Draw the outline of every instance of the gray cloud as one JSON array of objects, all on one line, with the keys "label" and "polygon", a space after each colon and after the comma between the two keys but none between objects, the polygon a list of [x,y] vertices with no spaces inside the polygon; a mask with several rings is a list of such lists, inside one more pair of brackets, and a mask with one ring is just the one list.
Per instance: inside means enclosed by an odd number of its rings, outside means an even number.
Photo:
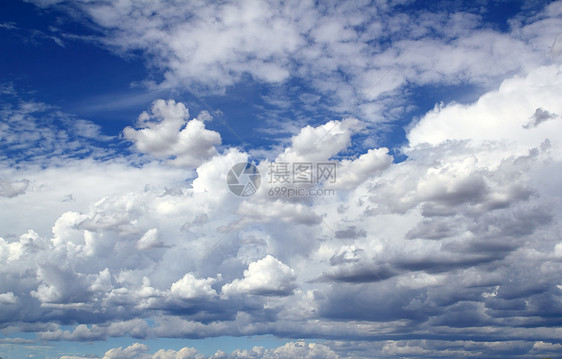
[{"label": "gray cloud", "polygon": [[347,266],[336,269],[326,273],[323,273],[319,280],[327,280],[339,282],[356,283],[376,282],[388,279],[397,275],[398,271],[389,266],[369,266],[362,264],[351,267]]},{"label": "gray cloud", "polygon": [[24,194],[29,186],[30,181],[26,179],[18,180],[14,180],[0,179],[0,196],[9,198],[18,196]]},{"label": "gray cloud", "polygon": [[538,126],[542,123],[548,120],[555,119],[559,117],[559,115],[550,112],[541,108],[537,108],[535,112],[530,118],[528,123],[524,125],[523,124],[523,128],[530,129],[530,128],[534,128]]}]

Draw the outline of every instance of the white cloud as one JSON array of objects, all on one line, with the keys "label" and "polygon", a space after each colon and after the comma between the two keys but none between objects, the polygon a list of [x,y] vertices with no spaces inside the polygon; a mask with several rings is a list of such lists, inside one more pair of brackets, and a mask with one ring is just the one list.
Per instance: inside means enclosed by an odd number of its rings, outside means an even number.
[{"label": "white cloud", "polygon": [[[163,190],[167,187],[172,188],[184,183],[191,175],[183,169],[159,166],[155,163],[146,164],[142,167],[131,166],[129,162],[123,159],[116,159],[102,162],[88,159],[64,161],[64,166],[49,166],[43,169],[30,165],[24,166],[18,170],[6,165],[0,167],[3,178],[26,178],[29,182],[26,192],[18,197],[4,199],[6,205],[0,207],[1,218],[11,226],[3,226],[4,235],[28,232],[29,226],[27,218],[34,218],[33,230],[46,238],[58,219],[65,213],[80,213],[79,217],[89,212],[92,205],[106,197],[99,205],[109,207],[112,196],[129,193],[142,193],[148,188]],[[139,197],[134,195],[122,196],[120,212],[102,217],[103,213],[91,213],[92,218],[87,222],[91,225],[97,221],[97,226],[108,226],[111,221],[123,220],[128,208],[135,205],[134,199]],[[26,210],[26,216],[20,216],[22,210]],[[68,225],[79,224],[77,220]],[[71,220],[67,214],[64,220]]]},{"label": "white cloud", "polygon": [[84,275],[80,273],[76,273],[69,268],[64,266],[49,265],[40,266],[37,272],[38,281],[40,283],[36,291],[32,291],[31,295],[43,303],[58,303],[63,304],[84,303],[89,300],[89,295],[87,288],[86,279]]},{"label": "white cloud", "polygon": [[149,349],[147,345],[139,343],[134,343],[129,346],[123,349],[122,347],[111,349],[105,353],[103,359],[124,359],[143,358],[147,357],[145,354],[148,349]]},{"label": "white cloud", "polygon": [[106,4],[80,2],[70,5],[105,31],[98,40],[121,56],[139,50],[145,54],[147,64],[156,72],[163,75],[162,87],[188,88],[196,92],[224,93],[227,87],[246,81],[248,75],[258,82],[277,84],[292,78],[301,79],[329,101],[321,105],[343,113],[352,111],[372,122],[397,119],[389,112],[405,105],[396,96],[405,86],[444,83],[450,84],[471,83],[489,88],[513,73],[525,72],[556,54],[556,38],[562,30],[556,3],[548,6],[528,24],[512,20],[510,32],[495,31],[480,24],[487,8],[464,4],[448,12],[444,9],[431,13],[423,11],[405,13],[400,10],[400,3],[378,3],[315,5],[309,2],[291,1],[280,3],[257,1],[243,3],[228,1],[218,4],[179,3],[171,4],[156,2],[139,4],[123,2]]},{"label": "white cloud", "polygon": [[[343,358],[327,346],[319,343],[309,343],[302,341],[290,342],[276,348],[266,349],[256,346],[251,349],[236,349],[230,355],[218,349],[214,355],[209,356],[205,356],[193,348],[185,347],[178,350],[170,350],[161,349],[152,354],[148,353],[149,349],[146,345],[139,343],[134,343],[127,347],[113,348],[106,352],[103,359],[126,359],[130,358],[153,359],[209,359],[213,358],[236,359],[254,358],[269,359],[290,359],[294,358],[313,359],[334,359]],[[61,357],[62,359],[71,357]]]},{"label": "white cloud", "polygon": [[[63,156],[68,148],[96,152],[88,141],[102,138],[99,129],[87,122],[77,122],[77,128],[59,133],[41,123],[38,116],[53,109],[44,104],[27,102],[1,112],[16,129],[3,127],[3,140],[39,157],[18,167],[3,159],[0,216],[1,302],[14,309],[0,313],[3,328],[38,332],[41,340],[97,341],[113,337],[205,337],[272,334],[277,336],[341,338],[345,343],[291,343],[272,349],[237,350],[231,357],[337,357],[336,352],[365,357],[423,356],[467,356],[471,352],[525,356],[558,348],[554,344],[560,337],[555,315],[562,311],[560,304],[560,197],[561,144],[560,66],[555,63],[559,5],[553,4],[526,25],[514,23],[508,34],[481,28],[479,17],[460,14],[391,14],[392,7],[367,8],[343,2],[333,9],[314,8],[306,1],[281,5],[263,3],[179,4],[77,3],[109,36],[101,40],[120,53],[140,49],[165,70],[166,85],[186,83],[220,92],[249,74],[263,82],[280,82],[292,77],[308,79],[313,94],[300,99],[313,104],[327,101],[342,112],[360,99],[364,120],[351,118],[299,129],[288,147],[275,153],[278,162],[326,161],[351,148],[353,135],[363,135],[364,125],[386,118],[383,111],[396,105],[395,95],[409,84],[478,84],[490,90],[472,104],[440,104],[407,130],[406,160],[395,164],[387,148],[370,148],[353,160],[338,160],[337,196],[287,200],[267,198],[266,185],[253,197],[241,199],[230,193],[225,181],[230,166],[249,159],[249,153],[231,147],[219,153],[220,135],[205,128],[206,112],[191,120],[184,104],[159,99],[139,117],[137,129],[126,128],[124,134],[141,153],[170,162],[125,157],[108,160]],[[106,358],[198,357],[195,349],[162,350],[150,355],[148,346],[138,343],[106,352]],[[37,167],[48,150],[61,157]],[[385,47],[366,46],[376,39],[388,40]],[[257,163],[265,178],[269,161]],[[193,173],[167,164],[196,169]],[[78,323],[65,329],[58,323]]]},{"label": "white cloud", "polygon": [[157,100],[152,104],[151,113],[143,112],[139,117],[137,126],[141,128],[137,130],[130,127],[125,128],[123,132],[126,139],[133,141],[138,151],[160,158],[170,159],[170,163],[176,166],[195,168],[216,154],[215,146],[221,144],[221,136],[216,132],[207,130],[202,119],[196,118],[188,121],[189,112],[183,103],[177,103],[173,100]]},{"label": "white cloud", "polygon": [[296,342],[288,343],[269,352],[264,355],[264,358],[293,358],[297,357],[310,359],[315,358],[320,358],[335,359],[341,357],[326,345],[316,343]]},{"label": "white cloud", "polygon": [[184,347],[177,351],[173,350],[168,350],[160,349],[150,358],[155,359],[203,359],[206,357],[200,353],[194,348],[190,348]]},{"label": "white cloud", "polygon": [[17,300],[17,298],[14,294],[13,292],[6,292],[8,293],[4,293],[0,294],[0,303],[4,305],[15,304]]},{"label": "white cloud", "polygon": [[[17,299],[11,305],[28,320],[92,318],[89,326],[79,324],[68,330],[55,326],[40,330],[43,340],[94,340],[131,335],[141,338],[165,336],[203,337],[221,335],[246,335],[293,332],[303,336],[357,337],[401,330],[396,337],[406,340],[411,330],[426,334],[446,325],[449,330],[470,317],[472,325],[491,326],[513,314],[503,309],[504,301],[527,299],[535,306],[555,294],[536,277],[547,278],[545,283],[555,280],[558,267],[555,258],[560,239],[550,235],[557,231],[558,210],[543,200],[556,194],[554,187],[537,187],[532,179],[557,167],[560,142],[555,133],[544,134],[551,138],[550,147],[537,133],[531,150],[507,141],[502,132],[483,141],[469,136],[450,141],[435,139],[431,144],[415,143],[407,148],[409,159],[394,164],[386,148],[372,149],[353,160],[338,160],[337,196],[287,200],[268,198],[262,189],[253,197],[240,199],[229,192],[225,177],[231,165],[248,160],[248,154],[236,149],[225,149],[197,167],[195,180],[190,173],[155,160],[135,168],[128,158],[109,161],[74,160],[56,168],[4,168],[5,178],[28,178],[29,186],[21,196],[1,199],[14,204],[4,218],[10,226],[0,242],[0,258],[10,264],[2,269],[7,280],[0,284],[0,293],[12,293]],[[353,119],[303,129],[279,158],[324,160],[349,148],[352,136],[361,126]],[[294,345],[285,349],[289,352],[315,352],[319,357],[332,355],[328,348]],[[522,126],[542,103],[516,125],[517,131],[534,131],[558,120],[552,118],[526,130]],[[545,315],[520,305],[517,313],[522,322]],[[515,325],[503,336],[513,338],[536,333]],[[411,131],[412,137],[423,127],[441,122],[425,116]],[[169,103],[162,107],[181,117],[188,111]],[[461,118],[472,112],[478,104],[456,108]],[[23,210],[35,215],[34,226],[20,219]],[[265,175],[269,161],[256,164]],[[519,268],[525,273],[524,278],[511,278]],[[31,204],[44,203],[50,211],[35,207]],[[311,140],[321,144],[316,151],[311,149]],[[462,332],[467,339],[481,332]],[[508,91],[503,96],[519,96],[517,91]],[[153,356],[144,349],[135,354]],[[127,349],[120,348],[111,354],[119,355]],[[462,134],[452,125],[451,134]],[[15,319],[7,316],[1,319],[9,323]],[[264,350],[263,357],[277,353]],[[70,193],[75,201],[64,201]],[[364,326],[351,324],[360,319]],[[372,312],[372,306],[385,310]]]},{"label": "white cloud", "polygon": [[248,154],[241,152],[238,149],[232,148],[227,150],[220,155],[214,157],[209,161],[203,164],[197,168],[197,177],[193,182],[193,190],[197,193],[211,193],[214,195],[208,200],[216,200],[217,202],[221,202],[225,196],[230,195],[228,188],[225,185],[229,169],[236,164],[246,162],[248,159]]},{"label": "white cloud", "polygon": [[94,275],[94,282],[90,285],[88,289],[94,292],[109,292],[113,287],[112,281],[111,274],[108,268],[106,268],[97,274],[99,275]]},{"label": "white cloud", "polygon": [[[275,199],[271,200],[266,198],[262,199],[258,198],[254,201],[248,201],[242,202],[238,208],[238,213],[244,217],[242,221],[271,222],[277,222],[293,224],[301,224],[310,225],[319,223],[320,219],[304,204],[288,202],[282,199]],[[267,188],[262,191],[265,192]]]},{"label": "white cloud", "polygon": [[160,240],[157,228],[153,228],[149,230],[138,240],[137,244],[137,248],[141,250],[143,250],[157,247],[161,247],[165,244]]},{"label": "white cloud", "polygon": [[183,278],[172,284],[171,289],[171,294],[178,297],[182,299],[205,298],[211,298],[217,295],[215,290],[210,287],[216,280],[211,278],[203,279],[198,279],[188,272]]},{"label": "white cloud", "polygon": [[388,148],[380,148],[378,149],[370,149],[364,154],[353,160],[342,160],[341,164],[338,168],[338,173],[336,182],[333,187],[340,188],[344,188],[348,189],[357,186],[367,179],[372,177],[377,173],[389,167],[393,161],[393,157],[388,154]]},{"label": "white cloud", "polygon": [[322,161],[327,161],[333,156],[341,152],[349,146],[352,134],[358,131],[362,126],[358,120],[353,118],[348,118],[341,121],[331,121],[317,127],[307,126],[301,129],[299,133],[292,138],[291,146],[287,148],[284,152],[277,157],[276,161],[283,162],[304,162],[311,161],[315,162]]},{"label": "white cloud", "polygon": [[557,65],[537,68],[524,77],[517,77],[505,80],[497,91],[493,91],[483,96],[474,104],[467,105],[451,104],[441,107],[437,107],[422,118],[408,134],[409,145],[414,146],[425,143],[434,145],[448,141],[469,139],[481,143],[485,141],[510,141],[508,151],[518,150],[526,152],[530,147],[537,147],[547,138],[555,140],[558,144],[560,131],[556,131],[560,121],[555,120],[539,122],[531,129],[525,128],[538,109],[554,114],[562,114],[562,106],[556,94],[562,91],[560,69]]},{"label": "white cloud", "polygon": [[227,296],[239,294],[246,294],[282,296],[291,294],[296,287],[295,281],[296,277],[295,272],[289,267],[272,256],[269,255],[264,258],[255,262],[250,263],[248,269],[244,271],[244,279],[237,279],[230,283],[226,284],[222,287],[222,292]]}]

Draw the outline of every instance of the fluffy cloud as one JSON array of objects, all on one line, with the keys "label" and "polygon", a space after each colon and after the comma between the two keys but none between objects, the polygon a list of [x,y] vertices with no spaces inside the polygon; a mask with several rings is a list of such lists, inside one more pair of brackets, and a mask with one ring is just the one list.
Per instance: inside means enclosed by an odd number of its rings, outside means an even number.
[{"label": "fluffy cloud", "polygon": [[153,228],[149,230],[138,240],[137,244],[137,248],[142,250],[156,247],[160,247],[163,246],[163,242],[159,239],[158,233],[158,229],[157,228]]},{"label": "fluffy cloud", "polygon": [[217,281],[211,278],[203,279],[196,279],[193,275],[188,273],[183,278],[172,284],[171,289],[171,294],[178,297],[183,299],[198,298],[211,297],[216,295],[216,291],[211,288],[211,284]]},{"label": "fluffy cloud", "polygon": [[4,304],[2,305],[15,304],[17,300],[17,297],[11,292],[6,292],[8,293],[4,293],[0,294],[0,303]]},{"label": "fluffy cloud", "polygon": [[[147,157],[140,165],[136,157],[113,154],[92,142],[101,133],[91,123],[76,121],[76,126],[38,126],[57,112],[45,104],[29,103],[2,107],[2,115],[12,126],[2,126],[3,141],[33,160],[14,167],[14,159],[2,156],[1,173],[0,303],[10,309],[0,313],[0,329],[38,332],[40,340],[96,341],[129,336],[137,338],[199,338],[271,334],[285,338],[328,338],[339,340],[322,344],[295,342],[273,349],[238,350],[229,355],[218,351],[215,357],[424,357],[511,356],[558,355],[562,261],[560,172],[562,168],[560,118],[560,69],[556,55],[560,3],[551,4],[525,24],[513,20],[508,33],[481,27],[479,15],[421,13],[392,15],[393,5],[366,8],[343,3],[331,8],[306,2],[277,4],[253,3],[187,4],[78,2],[74,4],[108,34],[101,41],[119,53],[140,50],[150,54],[150,62],[164,69],[165,85],[185,83],[219,92],[251,75],[255,80],[276,84],[292,77],[310,79],[311,95],[300,100],[306,104],[322,103],[343,113],[348,104],[357,104],[360,119],[326,120],[320,125],[301,125],[285,148],[271,151],[277,163],[332,161],[339,170],[331,196],[271,198],[265,184],[253,197],[240,198],[229,192],[226,180],[229,168],[251,157],[246,151],[234,148],[217,149],[221,135],[205,128],[206,113],[189,121],[189,112],[182,102],[158,100],[122,133]],[[364,138],[373,122],[405,113],[395,95],[413,84],[458,84],[466,81],[489,89],[475,102],[439,104],[406,129],[407,143],[400,149],[378,148]],[[151,352],[144,343],[108,350],[106,358],[202,357],[193,348]],[[341,159],[355,139],[371,145],[352,159]],[[256,161],[265,180],[272,161]],[[54,162],[40,160],[51,150]],[[399,162],[391,153],[408,155]],[[75,149],[79,155],[66,156],[68,149]],[[380,46],[367,46],[380,38]]]},{"label": "fluffy cloud", "polygon": [[142,356],[148,350],[148,346],[139,343],[135,343],[123,349],[122,347],[111,349],[105,353],[104,358],[109,359],[121,359],[138,358]]},{"label": "fluffy cloud", "polygon": [[446,141],[461,140],[470,140],[479,142],[504,140],[513,141],[516,145],[510,143],[509,152],[518,147],[521,151],[527,151],[529,147],[536,147],[547,138],[558,142],[559,115],[562,111],[562,107],[555,94],[562,90],[560,83],[560,66],[553,65],[546,67],[540,67],[532,71],[526,76],[505,80],[498,89],[483,96],[474,104],[467,105],[451,104],[443,107],[439,107],[424,116],[408,134],[409,144],[413,146],[424,143],[435,145]]},{"label": "fluffy cloud", "polygon": [[[194,168],[203,163],[217,153],[215,146],[221,144],[221,136],[216,132],[207,130],[202,119],[196,118],[188,121],[189,112],[183,103],[177,103],[173,100],[166,101],[158,100],[152,104],[151,113],[144,112],[139,116],[137,126],[141,128],[137,130],[130,127],[125,128],[123,132],[125,138],[133,142],[138,151],[152,155],[156,157],[169,159],[173,165]],[[202,118],[208,118],[205,114]]]},{"label": "fluffy cloud", "polygon": [[[152,355],[148,353],[149,349],[146,345],[139,343],[134,343],[127,347],[113,348],[106,352],[102,359],[126,359],[130,358],[151,359],[209,359],[214,358],[235,359],[233,358],[244,359],[258,358],[265,359],[288,359],[292,358],[321,359],[319,358],[333,359],[342,358],[327,346],[322,344],[300,342],[291,342],[279,347],[271,349],[266,349],[256,346],[249,350],[236,350],[230,354],[225,353],[219,350],[213,356],[205,356],[193,348],[184,347],[179,350],[169,350],[161,349]],[[69,359],[74,357],[63,356],[61,359]]]},{"label": "fluffy cloud", "polygon": [[284,153],[278,156],[277,161],[282,162],[290,162],[325,161],[349,147],[352,134],[360,129],[361,125],[357,119],[352,118],[348,118],[341,121],[331,121],[323,125],[317,127],[307,126],[300,131],[297,135],[293,136],[290,147],[287,148]]},{"label": "fluffy cloud", "polygon": [[[14,326],[17,317],[32,323],[49,319],[53,325],[39,330],[42,340],[98,340],[129,335],[141,338],[166,336],[189,337],[275,333],[280,336],[290,335],[383,339],[393,336],[393,342],[380,342],[376,355],[429,355],[446,346],[452,355],[462,355],[470,349],[434,342],[427,345],[405,345],[412,332],[441,336],[453,330],[459,339],[468,342],[482,335],[485,327],[510,328],[490,338],[490,345],[481,349],[493,353],[493,340],[533,338],[544,328],[554,325],[547,314],[558,307],[559,288],[550,285],[558,280],[560,238],[556,237],[560,209],[556,204],[559,189],[542,176],[559,168],[560,139],[556,131],[540,132],[541,128],[558,120],[551,118],[530,129],[522,127],[536,111],[519,118],[512,131],[483,138],[460,135],[476,133],[469,121],[447,122],[450,107],[462,118],[491,109],[507,96],[519,97],[519,89],[506,91],[504,86],[470,106],[444,105],[421,119],[409,132],[408,160],[394,164],[387,148],[373,148],[353,159],[331,160],[337,165],[336,196],[286,199],[268,197],[263,188],[251,198],[238,198],[228,191],[225,178],[231,165],[248,160],[248,154],[231,148],[206,159],[196,170],[197,177],[157,160],[136,168],[124,160],[75,160],[56,168],[3,168],[10,177],[29,179],[29,186],[21,195],[1,199],[14,205],[11,212],[4,211],[16,236],[7,231],[0,242],[0,258],[9,265],[2,268],[5,280],[0,286],[0,299],[15,310],[2,316],[5,327]],[[346,150],[353,134],[361,128],[356,120],[343,120],[304,128],[278,156],[278,160],[327,160]],[[272,350],[239,351],[232,354],[258,357],[306,355],[313,357],[345,356],[356,349],[331,347],[296,343]],[[29,210],[36,215],[36,228],[30,230],[16,220],[19,212],[40,201],[51,206],[48,214],[41,208]],[[182,104],[161,102],[168,117],[185,123],[187,111]],[[153,356],[141,344],[108,352],[106,356]],[[179,354],[165,349],[154,356],[201,355],[188,348]],[[540,131],[526,140],[531,149],[517,142],[520,132]],[[546,108],[547,98],[538,97],[528,108]],[[533,346],[513,342],[519,353],[531,353]],[[80,323],[67,331],[56,323],[70,321]],[[513,81],[538,81],[535,72]],[[425,129],[450,127],[444,135]],[[256,165],[263,171],[272,163],[264,160]],[[102,178],[107,185],[101,188],[90,185]],[[490,116],[490,121],[507,121],[502,115]],[[543,337],[548,342],[558,335],[554,332]],[[551,76],[538,76],[549,86]],[[550,66],[535,71],[554,71]]]},{"label": "fluffy cloud", "polygon": [[296,287],[295,281],[296,277],[295,272],[289,267],[271,255],[269,255],[264,258],[250,264],[247,270],[244,270],[244,279],[237,279],[232,282],[227,284],[222,287],[222,292],[226,295],[246,294],[265,295],[290,295]]},{"label": "fluffy cloud", "polygon": [[369,149],[367,153],[360,155],[356,160],[343,160],[338,169],[339,176],[338,176],[337,181],[333,186],[337,188],[351,188],[362,183],[367,179],[390,166],[393,160],[392,156],[388,154],[388,148],[379,148],[377,149]]}]

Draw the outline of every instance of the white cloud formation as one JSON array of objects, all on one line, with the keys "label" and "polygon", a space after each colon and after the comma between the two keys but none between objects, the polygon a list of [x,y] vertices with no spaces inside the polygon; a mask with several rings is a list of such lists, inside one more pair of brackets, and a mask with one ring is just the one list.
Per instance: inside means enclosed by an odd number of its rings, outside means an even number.
[{"label": "white cloud formation", "polygon": [[344,188],[348,189],[356,186],[362,183],[367,179],[375,175],[379,172],[389,167],[393,161],[393,157],[388,154],[388,148],[379,148],[377,149],[369,149],[367,153],[360,155],[356,160],[342,160],[338,170],[337,180],[333,187],[340,188]]},{"label": "white cloud formation", "polygon": [[123,349],[122,347],[111,349],[105,353],[103,359],[128,359],[139,358],[146,355],[142,355],[148,350],[148,346],[140,343],[134,343],[129,346]]},{"label": "white cloud formation", "polygon": [[352,134],[361,128],[361,123],[356,119],[352,118],[348,118],[341,121],[332,121],[317,127],[307,126],[301,130],[297,135],[293,136],[290,147],[277,157],[276,161],[293,163],[310,161],[314,162],[327,161],[333,156],[339,153],[349,147]]},{"label": "white cloud formation", "polygon": [[[89,123],[77,122],[77,128],[58,132],[40,120],[57,118],[48,105],[29,102],[1,109],[10,126],[2,126],[2,140],[36,160],[16,166],[6,155],[1,161],[0,237],[0,302],[11,309],[0,312],[0,329],[38,332],[40,340],[94,341],[126,336],[192,338],[271,334],[279,337],[332,338],[342,341],[319,344],[296,342],[272,349],[237,350],[231,357],[416,357],[513,356],[558,355],[560,298],[562,192],[559,185],[562,158],[560,122],[560,65],[555,63],[560,3],[554,3],[525,23],[512,22],[507,33],[480,27],[479,15],[417,13],[392,15],[392,5],[368,8],[343,2],[331,9],[305,2],[291,3],[149,4],[80,2],[75,5],[108,32],[103,41],[119,52],[142,49],[165,71],[166,84],[191,83],[217,91],[243,80],[246,73],[263,82],[276,83],[292,77],[310,79],[311,92],[322,94],[302,101],[340,100],[329,106],[341,110],[358,100],[365,120],[351,118],[299,129],[287,147],[275,153],[277,162],[334,161],[338,166],[335,196],[282,199],[268,197],[265,184],[254,197],[241,199],[228,192],[226,174],[233,164],[248,161],[249,154],[235,147],[217,151],[221,135],[205,128],[206,114],[190,121],[188,109],[180,102],[158,100],[139,117],[137,129],[129,127],[123,133],[140,151],[163,161],[146,160],[140,166],[135,157],[96,156],[109,153],[90,144],[100,132]],[[472,104],[440,104],[407,129],[406,159],[396,164],[388,148],[368,148],[353,159],[339,159],[369,122],[381,120],[383,109],[398,106],[393,97],[408,84],[458,84],[466,81],[490,89]],[[108,350],[106,358],[198,357],[195,349],[164,350],[151,354],[145,344]],[[53,162],[37,165],[48,150],[55,154]],[[256,163],[265,179],[270,161]],[[366,46],[378,38],[388,41],[388,46]],[[83,157],[63,154],[71,148]],[[175,166],[195,169],[195,174]]]},{"label": "white cloud formation", "polygon": [[[354,159],[332,160],[338,165],[337,196],[289,200],[269,198],[262,188],[254,197],[239,199],[227,190],[226,175],[231,165],[248,160],[248,154],[236,149],[225,149],[197,167],[195,180],[190,173],[156,160],[135,168],[127,159],[106,161],[76,160],[56,168],[3,168],[4,178],[25,178],[30,182],[24,194],[1,199],[13,207],[4,211],[7,226],[0,242],[0,257],[7,265],[1,269],[6,281],[0,284],[0,299],[15,309],[2,315],[3,322],[16,327],[14,313],[30,322],[75,320],[80,323],[68,330],[55,323],[38,330],[41,340],[99,340],[130,335],[141,338],[165,336],[203,337],[221,335],[285,334],[288,327],[295,335],[364,338],[379,339],[377,332],[395,336],[397,344],[382,345],[372,353],[391,356],[400,351],[412,330],[428,334],[445,327],[467,341],[481,334],[482,326],[508,326],[501,339],[517,340],[522,336],[535,337],[539,331],[526,325],[535,321],[548,328],[548,310],[540,306],[545,301],[554,307],[558,290],[547,283],[557,283],[559,239],[556,235],[561,208],[556,204],[562,193],[549,179],[561,168],[559,132],[540,130],[558,119],[549,119],[532,128],[522,128],[539,107],[549,111],[549,93],[526,106],[533,111],[520,117],[512,131],[481,135],[477,130],[481,122],[459,121],[447,123],[449,107],[462,119],[493,108],[510,96],[518,99],[522,90],[532,99],[529,89],[506,90],[505,85],[470,106],[446,105],[426,115],[411,129],[406,161],[394,163],[386,148],[373,148]],[[355,120],[343,120],[303,129],[277,158],[285,160],[325,160],[345,151],[360,124]],[[312,357],[334,357],[333,348],[295,345],[282,349],[235,353],[265,357],[305,351]],[[550,76],[531,75],[514,79],[542,92],[537,80],[555,89],[554,68],[545,66],[535,72],[550,71]],[[434,342],[427,346],[404,348],[403,355],[432,354],[442,345]],[[145,347],[115,349],[107,355],[151,355]],[[183,107],[166,103],[164,107],[185,120]],[[35,215],[34,227],[20,219],[23,210]],[[535,132],[524,145],[518,142],[520,133]],[[450,127],[444,135],[427,129],[443,128],[442,123]],[[515,310],[521,322],[506,325]],[[268,160],[257,164],[266,178]],[[500,112],[489,121],[507,121]],[[50,209],[34,208],[31,203],[42,203]],[[165,349],[157,355],[178,355]],[[547,342],[558,334],[543,334]],[[467,348],[450,351],[461,356]],[[310,139],[320,144],[313,151]],[[198,355],[192,350],[185,350],[186,355]],[[88,317],[90,326],[80,322]]]},{"label": "white cloud formation", "polygon": [[[236,359],[249,359],[253,358],[268,359],[290,359],[294,358],[313,359],[337,359],[342,357],[325,345],[317,343],[308,343],[301,341],[296,342],[290,342],[276,348],[268,349],[256,346],[251,349],[247,350],[238,349],[229,354],[219,350],[214,355],[206,356],[200,353],[194,348],[185,347],[178,350],[169,350],[161,349],[153,354],[148,353],[149,349],[146,345],[139,343],[134,343],[127,347],[113,348],[106,352],[102,359],[127,359],[131,358],[148,359],[209,359],[213,358]],[[59,359],[69,359],[74,357],[63,356]]]},{"label": "white cloud formation", "polygon": [[216,280],[211,278],[203,279],[199,279],[195,278],[192,274],[188,273],[183,278],[172,284],[171,289],[171,294],[178,297],[182,299],[203,298],[212,297],[217,294],[215,290],[211,288],[211,284],[213,284]]},{"label": "white cloud formation", "polygon": [[13,292],[6,292],[8,293],[4,293],[0,294],[0,303],[4,305],[15,304],[17,300],[17,298],[14,294]]},{"label": "white cloud formation", "polygon": [[267,255],[266,257],[255,262],[250,263],[248,269],[244,271],[244,279],[236,279],[230,283],[226,284],[222,287],[222,292],[227,296],[239,294],[272,295],[290,295],[296,287],[295,281],[296,277],[295,272],[289,267],[271,255]]},{"label": "white cloud formation", "polygon": [[[545,138],[558,141],[560,133],[557,129],[560,125],[558,115],[562,113],[562,106],[556,94],[562,90],[561,67],[554,66],[540,67],[531,71],[526,77],[518,77],[505,80],[498,89],[483,96],[474,104],[466,105],[452,104],[442,107],[437,107],[422,118],[408,134],[409,145],[414,146],[424,143],[435,145],[446,141],[461,140],[470,140],[480,142],[505,140],[515,142],[510,144],[509,152],[517,148],[521,151],[527,151],[529,147],[538,146]],[[537,122],[537,111],[539,116],[544,113],[552,121],[546,121],[544,115]],[[527,128],[530,118],[535,118],[532,128]]]},{"label": "white cloud formation", "polygon": [[137,248],[141,250],[144,250],[156,247],[160,247],[164,245],[162,241],[159,238],[158,230],[157,228],[153,228],[149,230],[138,240],[137,244]]},{"label": "white cloud formation", "polygon": [[139,116],[136,130],[131,127],[125,128],[123,132],[125,138],[133,142],[138,151],[160,158],[170,159],[170,163],[176,166],[195,168],[217,153],[215,146],[221,143],[220,134],[206,129],[202,119],[196,118],[188,121],[189,112],[183,103],[177,103],[173,100],[156,100],[152,105],[150,113],[144,112]]}]

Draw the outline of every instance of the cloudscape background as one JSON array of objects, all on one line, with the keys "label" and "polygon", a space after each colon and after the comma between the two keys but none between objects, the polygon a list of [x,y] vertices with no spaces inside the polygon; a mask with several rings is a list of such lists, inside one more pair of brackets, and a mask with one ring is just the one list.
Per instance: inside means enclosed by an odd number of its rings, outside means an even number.
[{"label": "cloudscape background", "polygon": [[[540,1],[323,1],[88,1],[33,0],[0,2],[0,357],[5,358],[537,358],[562,356],[562,38],[562,2]],[[272,169],[280,163],[336,163],[337,179],[297,188],[323,190],[324,195],[289,198],[271,195]],[[252,197],[236,197],[226,185],[227,172],[235,163],[254,162],[262,175],[262,185]]]}]

